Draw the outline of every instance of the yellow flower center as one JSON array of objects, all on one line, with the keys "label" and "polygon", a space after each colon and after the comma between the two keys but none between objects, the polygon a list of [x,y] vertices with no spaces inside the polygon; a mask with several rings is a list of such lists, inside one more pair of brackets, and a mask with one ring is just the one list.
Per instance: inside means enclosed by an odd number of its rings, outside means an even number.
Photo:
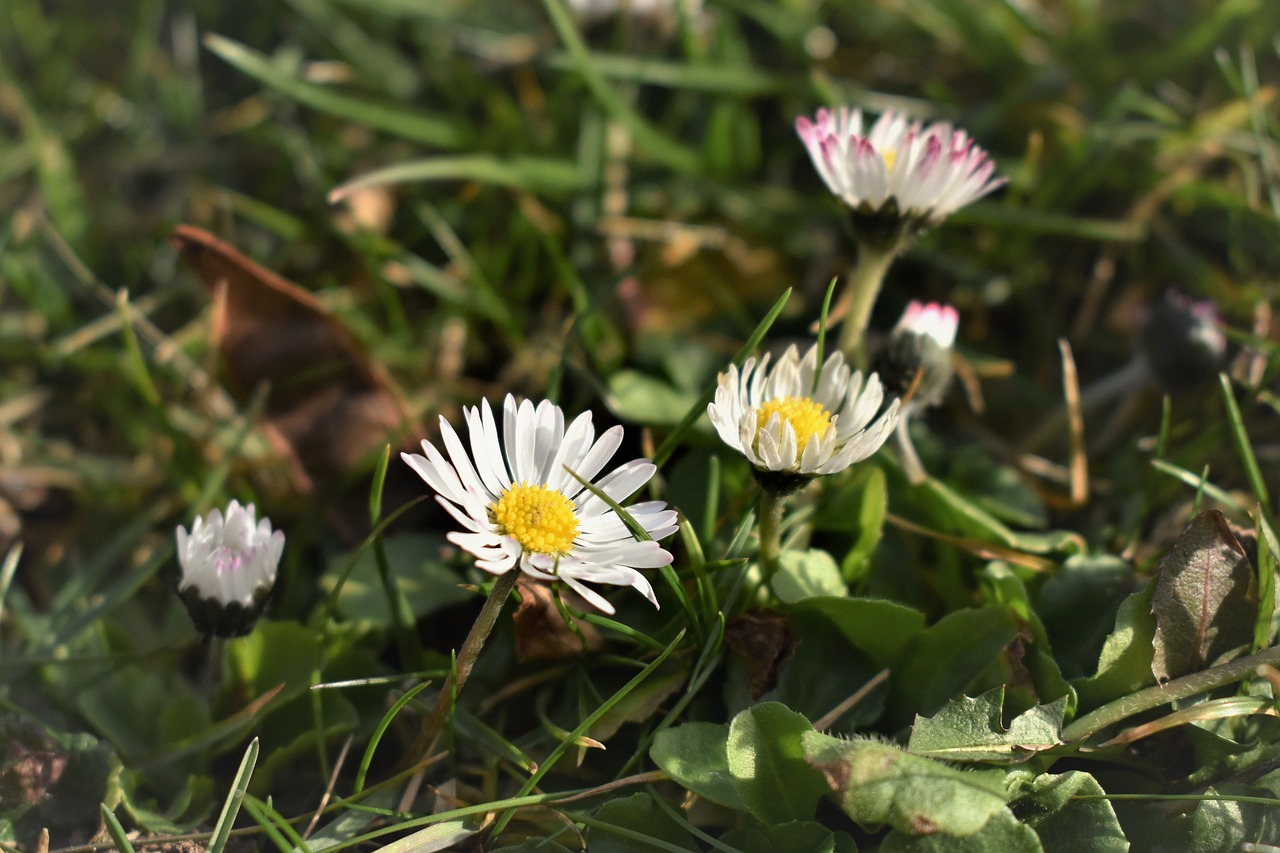
[{"label": "yellow flower center", "polygon": [[523,482],[509,487],[490,508],[491,517],[502,532],[513,537],[526,552],[561,556],[569,552],[578,530],[578,521],[571,501],[559,492],[542,485],[529,485]]},{"label": "yellow flower center", "polygon": [[886,172],[892,172],[894,168],[898,154],[898,150],[888,150],[881,153],[886,168]]},{"label": "yellow flower center", "polygon": [[757,430],[762,429],[776,413],[782,422],[790,424],[795,433],[797,441],[797,453],[802,454],[811,438],[823,436],[830,425],[831,416],[823,406],[810,398],[793,396],[769,401],[763,404],[757,412]]}]

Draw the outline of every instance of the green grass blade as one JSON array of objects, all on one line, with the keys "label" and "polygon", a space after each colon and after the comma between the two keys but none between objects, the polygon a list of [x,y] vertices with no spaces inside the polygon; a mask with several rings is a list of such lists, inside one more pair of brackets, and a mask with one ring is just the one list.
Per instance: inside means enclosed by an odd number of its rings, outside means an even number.
[{"label": "green grass blade", "polygon": [[16,574],[17,566],[23,550],[22,542],[16,542],[9,550],[6,555],[3,564],[0,564],[0,623],[3,623],[4,604],[8,591]]},{"label": "green grass blade", "polygon": [[246,794],[249,781],[257,760],[259,749],[259,740],[255,737],[247,748],[228,795],[216,823],[206,853],[223,853],[238,812]]},{"label": "green grass blade", "polygon": [[1268,520],[1272,519],[1271,507],[1264,479],[1243,422],[1241,412],[1235,400],[1230,379],[1224,372],[1219,377],[1225,407],[1233,439],[1254,495]]},{"label": "green grass blade", "polygon": [[424,681],[401,696],[384,715],[372,734],[370,741],[362,757],[354,784],[353,795],[358,794],[363,790],[368,770],[377,747],[386,731],[401,710],[432,682]]},{"label": "green grass blade", "polygon": [[331,203],[339,201],[356,190],[377,186],[410,182],[440,180],[463,180],[514,188],[533,193],[544,192],[566,192],[582,188],[583,181],[575,162],[560,159],[533,157],[519,157],[503,160],[491,155],[458,155],[408,161],[372,171],[338,186],[329,193],[328,199]]},{"label": "green grass blade", "polygon": [[543,0],[544,7],[574,66],[587,88],[604,110],[631,132],[637,145],[654,158],[677,172],[695,174],[700,171],[701,161],[697,153],[667,136],[652,125],[632,108],[608,83],[598,69],[579,33],[576,23],[562,0]]},{"label": "green grass blade", "polygon": [[232,66],[269,87],[306,106],[423,144],[445,149],[458,149],[468,146],[472,141],[459,124],[451,120],[394,104],[381,103],[336,92],[329,88],[307,82],[281,69],[261,54],[236,41],[214,34],[207,34],[203,41],[207,48]]},{"label": "green grass blade", "polygon": [[121,853],[135,853],[135,849],[128,838],[126,833],[113,811],[103,803],[100,807],[100,814],[106,829],[115,844],[117,850]]},{"label": "green grass blade", "polygon": [[304,853],[310,853],[310,848],[292,826],[269,804],[255,797],[251,794],[247,794],[243,802],[243,807],[259,825],[263,831],[282,853],[291,853],[295,850],[300,850]]}]

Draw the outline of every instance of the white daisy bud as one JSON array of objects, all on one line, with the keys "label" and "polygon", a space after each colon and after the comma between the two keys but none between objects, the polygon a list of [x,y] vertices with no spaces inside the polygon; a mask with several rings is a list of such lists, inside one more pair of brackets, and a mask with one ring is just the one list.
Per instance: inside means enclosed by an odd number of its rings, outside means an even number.
[{"label": "white daisy bud", "polygon": [[197,629],[205,635],[232,637],[248,634],[261,614],[274,584],[285,539],[283,531],[273,531],[268,518],[255,522],[255,505],[242,506],[232,499],[225,514],[215,508],[204,518],[195,518],[190,533],[180,525],[176,530],[177,550],[181,571],[178,591]]}]

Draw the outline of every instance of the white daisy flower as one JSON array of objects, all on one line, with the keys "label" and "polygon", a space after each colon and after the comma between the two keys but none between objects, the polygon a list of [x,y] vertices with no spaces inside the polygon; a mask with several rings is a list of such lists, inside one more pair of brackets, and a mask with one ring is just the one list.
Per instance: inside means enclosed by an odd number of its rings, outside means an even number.
[{"label": "white daisy flower", "polygon": [[216,507],[204,518],[196,517],[189,533],[182,525],[176,528],[177,554],[181,569],[178,591],[201,633],[222,636],[237,636],[247,633],[260,615],[275,581],[285,539],[283,531],[273,531],[269,519],[255,520],[255,505],[242,506],[233,499],[224,514]]},{"label": "white daisy flower", "polygon": [[959,316],[957,311],[952,305],[936,303],[925,304],[912,300],[907,307],[894,330],[894,334],[908,333],[925,336],[931,339],[941,348],[950,349],[954,346],[959,324]]},{"label": "white daisy flower", "polygon": [[872,373],[864,385],[861,372],[851,372],[840,352],[832,353],[818,371],[816,345],[801,359],[794,345],[771,368],[768,354],[759,363],[749,358],[740,372],[734,365],[720,376],[714,400],[708,407],[708,415],[723,441],[746,456],[759,472],[774,472],[808,478],[837,472],[876,453],[897,424],[898,400],[894,400],[883,414],[873,421],[885,398],[879,377]]},{"label": "white daisy flower", "polygon": [[920,121],[908,122],[907,117],[889,110],[882,114],[864,135],[862,110],[842,107],[834,114],[826,109],[818,110],[814,122],[803,116],[796,119],[796,129],[816,168],[829,189],[857,213],[878,214],[892,200],[896,214],[925,226],[935,225],[960,208],[1004,185],[1005,179],[992,179],[995,165],[987,153],[963,132],[942,121],[925,127]]},{"label": "white daisy flower", "polygon": [[[464,410],[469,433],[470,452],[447,421],[441,417],[441,437],[448,459],[430,442],[422,441],[423,454],[400,455],[438,493],[438,501],[466,530],[447,534],[449,541],[476,557],[475,567],[498,576],[517,568],[534,578],[547,581],[562,580],[598,609],[613,614],[613,606],[584,582],[631,586],[658,605],[650,583],[637,569],[652,569],[670,564],[673,556],[654,541],[637,541],[618,514],[574,477],[572,472],[620,504],[651,479],[657,466],[643,458],[627,463],[598,480],[594,480],[621,444],[623,428],[615,425],[595,440],[590,412],[579,415],[566,429],[562,409],[548,401],[519,403],[509,394],[504,401],[501,437],[488,401]],[[627,506],[627,512],[655,541],[669,536],[677,530],[677,513],[659,500]]]}]

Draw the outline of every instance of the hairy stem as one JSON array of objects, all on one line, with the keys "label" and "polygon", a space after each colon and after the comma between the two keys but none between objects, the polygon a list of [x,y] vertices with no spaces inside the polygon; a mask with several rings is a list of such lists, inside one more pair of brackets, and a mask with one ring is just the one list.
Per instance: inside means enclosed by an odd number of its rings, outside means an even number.
[{"label": "hairy stem", "polygon": [[764,585],[768,588],[779,566],[779,560],[781,552],[781,524],[785,498],[765,488],[761,493],[759,513],[759,534],[760,538],[759,557]]},{"label": "hairy stem", "polygon": [[850,296],[848,315],[844,318],[839,339],[839,350],[857,367],[865,366],[865,333],[869,319],[887,271],[896,256],[896,252],[875,249],[864,243],[860,245],[857,263],[849,275],[846,288]]},{"label": "hairy stem", "polygon": [[1066,742],[1082,740],[1109,726],[1134,715],[1180,699],[1191,697],[1254,675],[1260,665],[1280,663],[1280,647],[1273,647],[1262,652],[1132,693],[1100,707],[1073,722],[1062,730],[1061,737]]},{"label": "hairy stem", "polygon": [[460,694],[487,640],[493,629],[505,603],[515,586],[520,573],[517,567],[497,577],[483,607],[457,655],[455,672],[446,678],[433,708],[424,721],[413,746],[407,755],[416,756],[420,762],[428,759],[442,730],[446,716],[456,696]]}]

